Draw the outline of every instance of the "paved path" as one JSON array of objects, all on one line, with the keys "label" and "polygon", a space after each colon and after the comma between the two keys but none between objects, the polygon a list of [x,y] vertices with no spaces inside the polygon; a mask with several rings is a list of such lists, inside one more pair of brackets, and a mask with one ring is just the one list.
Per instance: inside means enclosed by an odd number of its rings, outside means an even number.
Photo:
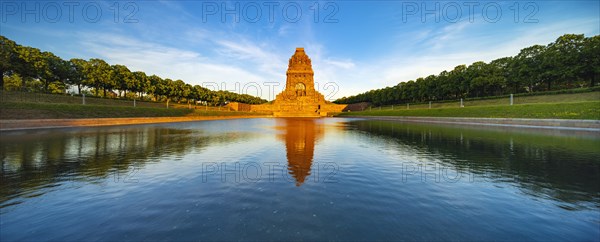
[{"label": "paved path", "polygon": [[170,122],[185,122],[207,120],[237,119],[242,118],[257,118],[272,117],[270,116],[262,116],[258,115],[256,116],[204,116],[182,117],[154,117],[132,118],[106,118],[84,119],[39,119],[17,120],[0,120],[0,131],[32,129],[57,128],[71,127],[92,126],[128,125],[133,124],[167,123]]},{"label": "paved path", "polygon": [[600,133],[600,120],[585,120],[563,119],[533,119],[511,118],[476,118],[454,117],[418,117],[396,116],[343,116],[346,117],[350,117],[370,119],[398,121],[405,122],[428,123],[454,124],[467,125],[503,126],[508,127],[540,128],[555,129],[599,131]]}]

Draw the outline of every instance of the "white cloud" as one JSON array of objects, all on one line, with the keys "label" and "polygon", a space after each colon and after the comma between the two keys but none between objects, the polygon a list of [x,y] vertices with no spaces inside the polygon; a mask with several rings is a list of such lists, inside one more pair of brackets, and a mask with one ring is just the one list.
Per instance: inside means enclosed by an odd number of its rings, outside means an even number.
[{"label": "white cloud", "polygon": [[355,67],[355,65],[353,61],[349,60],[338,60],[326,59],[322,61],[325,63],[325,64],[333,66],[344,69],[350,69]]},{"label": "white cloud", "polygon": [[266,78],[281,78],[284,72],[281,72],[282,67],[286,66],[285,58],[273,51],[268,50],[269,47],[265,44],[258,44],[239,38],[239,41],[223,40],[218,40],[214,42],[220,47],[216,50],[224,57],[243,61],[245,65],[251,64],[256,65],[262,74],[267,74]]}]

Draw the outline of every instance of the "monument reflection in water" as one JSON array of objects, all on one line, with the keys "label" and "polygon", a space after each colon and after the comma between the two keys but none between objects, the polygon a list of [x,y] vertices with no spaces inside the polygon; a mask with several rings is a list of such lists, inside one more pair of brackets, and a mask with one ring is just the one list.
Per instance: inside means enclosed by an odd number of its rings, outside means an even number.
[{"label": "monument reflection in water", "polygon": [[293,118],[286,118],[282,119],[277,119],[277,125],[280,126],[285,127],[285,133],[277,135],[279,139],[285,142],[286,152],[286,157],[288,162],[289,172],[296,180],[296,186],[300,186],[310,174],[311,168],[313,161],[315,146],[318,140],[322,138],[325,132],[323,125],[313,119]]}]

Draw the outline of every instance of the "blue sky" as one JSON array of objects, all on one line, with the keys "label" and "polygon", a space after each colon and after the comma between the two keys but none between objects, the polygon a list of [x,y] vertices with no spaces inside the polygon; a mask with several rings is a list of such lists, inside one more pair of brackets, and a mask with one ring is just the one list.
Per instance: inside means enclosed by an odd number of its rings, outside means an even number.
[{"label": "blue sky", "polygon": [[452,69],[456,65],[516,55],[520,49],[535,44],[546,44],[567,33],[597,35],[600,31],[600,1],[287,1],[283,2],[263,1],[23,1],[2,0],[1,5],[0,34],[25,45],[52,52],[65,59],[76,58],[101,58],[112,64],[124,64],[134,71],[139,70],[165,78],[180,79],[188,83],[260,96],[271,100],[284,86],[288,59],[297,47],[304,47],[312,62],[318,88],[329,100],[387,86]]}]

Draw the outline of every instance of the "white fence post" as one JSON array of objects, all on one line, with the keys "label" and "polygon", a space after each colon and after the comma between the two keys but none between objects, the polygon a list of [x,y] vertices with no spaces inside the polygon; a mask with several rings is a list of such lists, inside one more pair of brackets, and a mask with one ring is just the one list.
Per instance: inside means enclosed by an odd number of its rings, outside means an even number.
[{"label": "white fence post", "polygon": [[431,109],[431,101],[429,101],[429,109]]},{"label": "white fence post", "polygon": [[460,106],[461,108],[464,107],[463,100],[461,97],[460,102]]},{"label": "white fence post", "polygon": [[510,104],[512,107],[513,103],[513,94],[510,94]]}]

